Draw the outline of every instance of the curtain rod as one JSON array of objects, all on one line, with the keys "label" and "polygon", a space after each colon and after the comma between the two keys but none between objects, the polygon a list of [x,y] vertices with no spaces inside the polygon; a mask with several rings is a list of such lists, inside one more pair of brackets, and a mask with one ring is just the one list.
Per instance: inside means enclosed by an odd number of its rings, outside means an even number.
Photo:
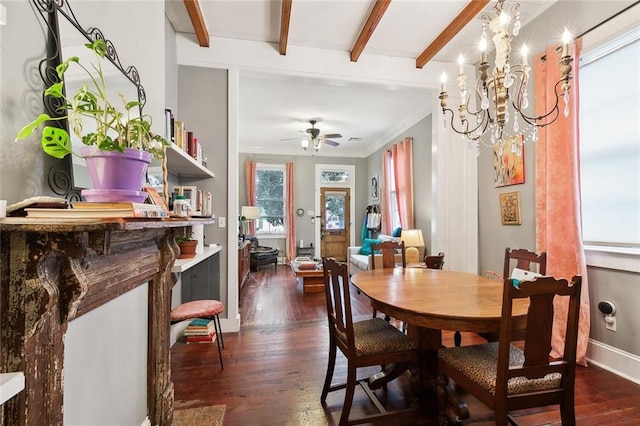
[{"label": "curtain rod", "polygon": [[640,0],[637,1],[618,12],[601,22],[588,29],[582,33],[577,36],[576,37],[576,38],[580,38],[582,37],[606,23],[627,11],[640,3]]}]

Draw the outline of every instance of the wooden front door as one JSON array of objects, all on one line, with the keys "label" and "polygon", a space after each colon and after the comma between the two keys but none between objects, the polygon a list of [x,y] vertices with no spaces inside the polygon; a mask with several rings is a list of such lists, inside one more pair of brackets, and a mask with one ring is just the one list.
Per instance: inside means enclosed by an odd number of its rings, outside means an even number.
[{"label": "wooden front door", "polygon": [[349,244],[350,228],[350,192],[349,188],[321,188],[321,256],[326,257],[333,257],[341,261],[347,261],[347,248]]}]

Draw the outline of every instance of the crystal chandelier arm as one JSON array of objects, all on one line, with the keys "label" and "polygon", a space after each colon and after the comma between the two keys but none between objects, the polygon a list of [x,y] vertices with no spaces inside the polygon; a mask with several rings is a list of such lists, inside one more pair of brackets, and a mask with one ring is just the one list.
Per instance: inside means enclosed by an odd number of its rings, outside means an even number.
[{"label": "crystal chandelier arm", "polygon": [[[559,101],[563,94],[558,92],[558,85],[564,85],[566,80],[562,79],[555,83],[554,89],[555,99],[555,103],[551,110],[542,115],[536,116],[529,116],[525,114],[516,106],[515,102],[511,105],[518,111],[522,118],[529,124],[534,125],[538,127],[543,127],[547,126],[551,124],[558,118],[559,114]],[[544,120],[545,120],[543,123],[538,124],[538,122]],[[553,117],[549,120],[546,120],[548,117]]]},{"label": "crystal chandelier arm", "polygon": [[[463,127],[461,130],[457,129],[454,123],[455,114],[453,110],[444,106],[442,107],[443,115],[446,122],[446,111],[451,113],[450,121],[450,126],[456,133],[467,136],[470,139],[474,140],[483,134],[491,121],[489,114],[483,114],[482,116],[483,118],[474,128],[470,129],[470,124],[468,119],[464,119],[461,123]],[[481,127],[482,129],[478,135],[479,136],[472,136],[472,134],[476,134]]]}]

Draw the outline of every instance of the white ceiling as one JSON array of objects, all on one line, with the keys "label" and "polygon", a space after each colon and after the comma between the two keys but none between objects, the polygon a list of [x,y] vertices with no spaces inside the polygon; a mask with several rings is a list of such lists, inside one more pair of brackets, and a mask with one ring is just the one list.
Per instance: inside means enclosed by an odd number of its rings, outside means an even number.
[{"label": "white ceiling", "polygon": [[[309,126],[308,120],[315,118],[322,133],[341,133],[340,147],[322,146],[320,155],[366,156],[429,114],[435,93],[429,89],[389,83],[379,84],[279,74],[252,72],[240,73],[239,128],[240,152],[262,152],[286,154],[301,154],[300,140],[280,141],[301,136]],[[466,5],[468,1],[452,0],[394,0],[390,4],[365,47],[360,60],[366,55],[415,59],[451,22]],[[338,57],[348,63],[350,52],[376,0],[292,0],[287,56],[302,48],[324,49],[344,53]],[[214,46],[217,39],[236,39],[267,43],[278,46],[280,34],[281,0],[200,0],[201,9],[210,37],[210,45]],[[480,15],[493,12],[494,1],[431,60],[454,63],[460,52],[470,55],[475,53],[481,27]],[[165,0],[167,15],[177,33],[195,34],[182,0]],[[521,21],[524,26],[557,0],[526,0],[520,2]],[[288,57],[281,56],[283,64]]]}]

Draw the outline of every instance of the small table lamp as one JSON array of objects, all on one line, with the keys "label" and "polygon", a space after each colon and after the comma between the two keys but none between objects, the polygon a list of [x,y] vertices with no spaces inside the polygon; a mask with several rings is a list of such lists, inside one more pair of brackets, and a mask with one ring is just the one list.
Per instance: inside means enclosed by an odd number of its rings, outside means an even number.
[{"label": "small table lamp", "polygon": [[261,214],[261,208],[256,206],[242,206],[241,211],[241,217],[243,217],[242,224],[242,230],[243,238],[248,233],[248,229],[245,228],[249,225],[249,221],[259,219]]},{"label": "small table lamp", "polygon": [[422,231],[419,229],[411,229],[409,230],[403,230],[401,233],[401,239],[405,245],[405,249],[406,259],[407,263],[416,263],[421,262],[424,256],[424,252],[425,246]]}]

